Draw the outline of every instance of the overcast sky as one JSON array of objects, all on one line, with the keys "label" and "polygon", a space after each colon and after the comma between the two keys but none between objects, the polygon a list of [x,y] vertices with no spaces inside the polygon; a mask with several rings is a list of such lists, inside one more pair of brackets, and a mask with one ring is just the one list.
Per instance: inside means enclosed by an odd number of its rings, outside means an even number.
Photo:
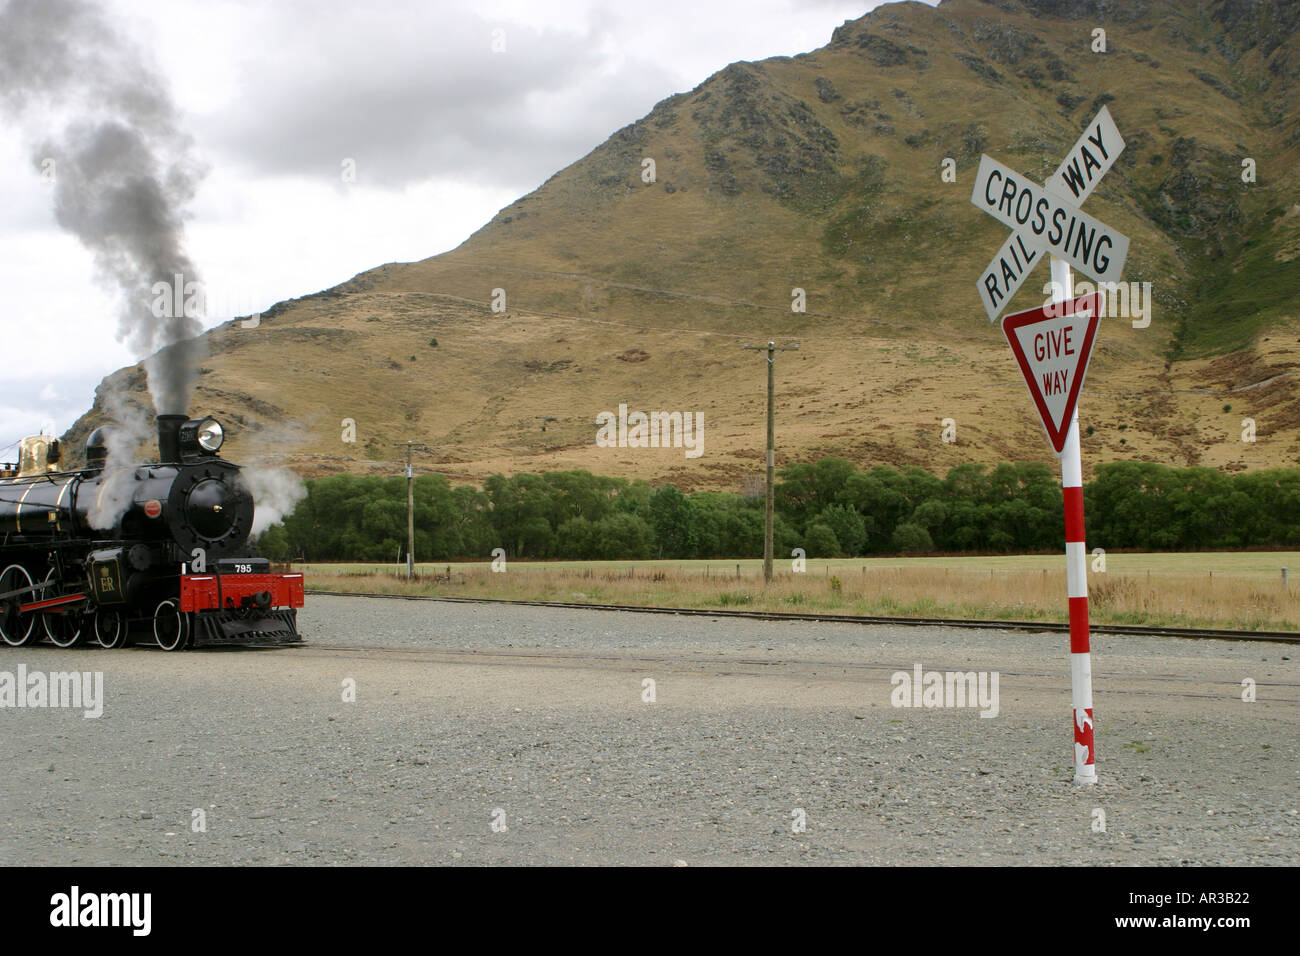
[{"label": "overcast sky", "polygon": [[[649,0],[428,0],[341,2],[230,0],[101,0],[107,17],[138,45],[169,86],[207,174],[188,210],[186,246],[208,286],[211,307],[206,326],[329,287],[384,262],[419,260],[453,248],[502,208],[674,93],[689,90],[728,63],[810,51],[827,43],[834,28],[879,5],[878,0]],[[32,143],[7,123],[0,127],[0,295],[5,361],[0,397],[0,447],[44,427],[58,435],[89,406],[100,378],[140,358],[117,340],[117,294],[97,284],[92,255],[55,223],[51,187],[32,164]],[[355,163],[355,183],[344,182],[343,163]]]}]

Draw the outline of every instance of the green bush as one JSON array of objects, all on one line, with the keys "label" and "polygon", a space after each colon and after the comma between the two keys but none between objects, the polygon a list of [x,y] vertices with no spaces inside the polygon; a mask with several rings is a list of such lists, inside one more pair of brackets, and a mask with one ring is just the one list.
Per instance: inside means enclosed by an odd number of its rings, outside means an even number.
[{"label": "green bush", "polygon": [[899,525],[895,530],[891,540],[896,550],[906,553],[921,553],[935,550],[929,531],[917,524],[907,522]]},{"label": "green bush", "polygon": [[832,558],[840,556],[841,546],[833,531],[824,523],[813,523],[805,534],[805,550],[808,557],[813,558]]},{"label": "green bush", "polygon": [[823,509],[818,518],[818,522],[827,526],[834,534],[843,552],[850,556],[860,555],[867,542],[867,531],[863,517],[851,506],[834,504]]}]

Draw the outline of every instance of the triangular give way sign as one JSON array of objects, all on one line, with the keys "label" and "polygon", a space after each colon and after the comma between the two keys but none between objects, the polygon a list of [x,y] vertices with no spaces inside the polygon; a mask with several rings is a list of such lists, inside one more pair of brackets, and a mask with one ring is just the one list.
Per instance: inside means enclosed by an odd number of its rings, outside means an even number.
[{"label": "triangular give way sign", "polygon": [[1006,316],[1003,320],[1002,328],[1023,375],[1053,449],[1058,457],[1062,454],[1087,368],[1103,306],[1103,295],[1100,292]]}]

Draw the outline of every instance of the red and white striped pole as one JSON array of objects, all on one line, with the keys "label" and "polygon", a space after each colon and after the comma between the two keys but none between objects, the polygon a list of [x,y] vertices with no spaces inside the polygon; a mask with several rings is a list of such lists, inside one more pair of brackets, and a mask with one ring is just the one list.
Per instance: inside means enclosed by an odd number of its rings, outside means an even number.
[{"label": "red and white striped pole", "polygon": [[[1061,459],[1067,569],[1067,586],[1070,634],[1071,681],[1074,742],[1074,782],[1078,784],[1094,784],[1096,779],[1088,601],[1087,558],[1083,500],[1081,454],[1077,407],[1070,425]],[[1051,258],[1053,301],[1067,301],[1073,298],[1073,281],[1068,262]]]}]

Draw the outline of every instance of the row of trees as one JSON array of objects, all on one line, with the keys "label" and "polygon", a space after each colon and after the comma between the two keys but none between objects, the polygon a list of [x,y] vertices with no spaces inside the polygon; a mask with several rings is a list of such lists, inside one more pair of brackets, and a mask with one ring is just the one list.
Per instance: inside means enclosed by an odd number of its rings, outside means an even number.
[{"label": "row of trees", "polygon": [[[566,471],[488,477],[480,487],[451,485],[442,476],[421,476],[414,481],[416,552],[418,560],[485,559],[497,547],[516,558],[620,559],[760,557],[763,550],[763,499],[719,492],[683,493],[672,486]],[[810,557],[929,552],[1027,552],[1059,549],[1064,539],[1060,481],[1046,464],[959,465],[942,478],[920,468],[875,467],[864,471],[845,459],[827,458],[784,468],[776,487],[775,548],[780,557],[801,546]],[[1151,463],[1123,462],[1099,466],[1085,493],[1090,546],[1160,550],[1300,545],[1300,467],[1231,475],[1209,468],[1175,468]],[[275,559],[398,561],[406,542],[406,481],[402,478],[335,476],[307,482],[308,496],[284,522],[262,533],[261,552]]]}]

